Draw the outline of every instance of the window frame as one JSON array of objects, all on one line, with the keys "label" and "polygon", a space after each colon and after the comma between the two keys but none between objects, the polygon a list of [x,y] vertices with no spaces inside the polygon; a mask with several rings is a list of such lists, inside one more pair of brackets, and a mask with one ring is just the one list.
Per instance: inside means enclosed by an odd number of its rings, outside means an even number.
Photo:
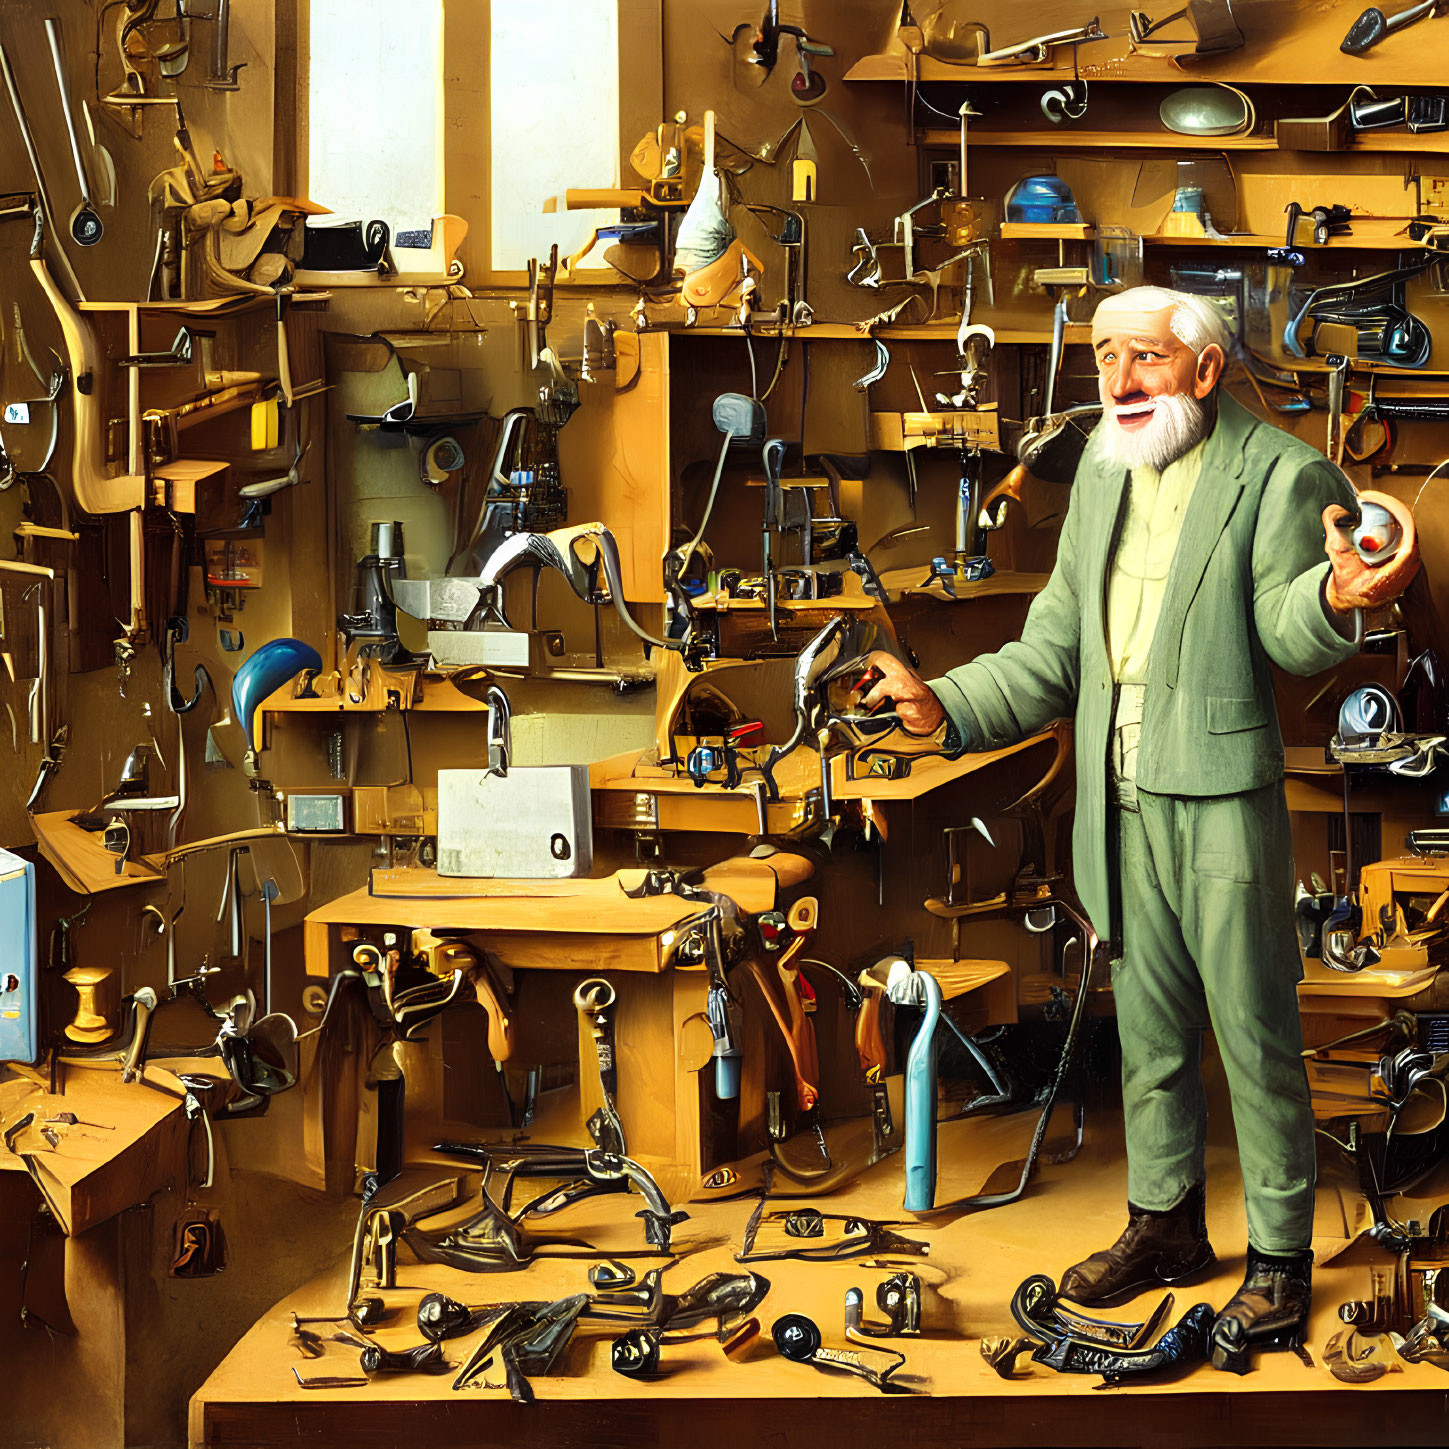
[{"label": "window frame", "polygon": [[[459,254],[464,264],[463,284],[475,289],[526,288],[527,271],[495,269],[492,262],[491,0],[444,0],[442,58],[443,118],[442,163],[443,212],[464,217],[470,228]],[[617,0],[619,47],[619,179],[625,185],[630,174],[629,157],[639,138],[664,120],[664,48],[662,0]],[[310,0],[277,0],[278,57],[290,57],[297,98],[295,126],[290,136],[292,190],[307,196],[310,118]],[[601,265],[581,267],[569,278],[556,278],[558,287],[623,284],[611,268]],[[599,185],[598,178],[579,177],[579,186]],[[279,163],[273,183],[280,183],[285,173]],[[279,65],[278,84],[286,80]],[[276,159],[282,160],[281,136]]]}]

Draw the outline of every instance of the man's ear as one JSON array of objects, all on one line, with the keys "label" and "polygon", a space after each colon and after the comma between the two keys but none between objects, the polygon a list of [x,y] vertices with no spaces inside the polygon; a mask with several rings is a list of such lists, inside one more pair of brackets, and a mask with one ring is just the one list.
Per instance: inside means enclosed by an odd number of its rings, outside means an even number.
[{"label": "man's ear", "polygon": [[1216,387],[1226,366],[1226,359],[1223,349],[1214,342],[1204,347],[1197,360],[1193,383],[1193,393],[1200,400],[1206,398]]}]

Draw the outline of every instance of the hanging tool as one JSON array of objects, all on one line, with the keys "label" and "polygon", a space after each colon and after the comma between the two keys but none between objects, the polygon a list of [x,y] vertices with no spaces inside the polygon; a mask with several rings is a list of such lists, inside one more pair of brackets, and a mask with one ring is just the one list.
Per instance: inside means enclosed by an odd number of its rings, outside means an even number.
[{"label": "hanging tool", "polygon": [[1346,395],[1349,360],[1346,356],[1337,353],[1326,356],[1325,360],[1329,367],[1327,391],[1328,407],[1327,438],[1325,452],[1335,465],[1342,465],[1344,437],[1342,420]]},{"label": "hanging tool", "polygon": [[715,1063],[715,1091],[721,1102],[739,1098],[742,1070],[742,1053],[739,1046],[742,1026],[740,1005],[729,986],[726,974],[720,907],[712,906],[701,927],[701,939],[709,982],[706,1000],[706,1018],[713,1036],[712,1056]]},{"label": "hanging tool", "polygon": [[[36,192],[40,215],[46,228],[56,232],[55,215],[49,196],[34,139],[19,92],[14,72],[4,46],[0,43],[0,68],[36,183]],[[74,301],[84,301],[84,294],[64,248],[57,244],[55,248],[58,263],[64,274]],[[32,271],[36,266],[37,248],[41,232],[38,224],[36,244],[32,246]]]},{"label": "hanging tool", "polygon": [[762,524],[762,569],[765,579],[772,641],[778,641],[778,582],[773,565],[773,536],[784,527],[783,496],[780,481],[786,447],[783,439],[773,438],[764,443],[763,456],[765,475],[764,502]]},{"label": "hanging tool", "polygon": [[621,1156],[628,1156],[624,1128],[616,1106],[617,1083],[618,1079],[614,1037],[613,1011],[617,998],[615,988],[605,979],[596,977],[580,982],[573,994],[573,1002],[582,1022],[589,1027],[595,1046],[600,1086],[603,1102],[586,1124],[595,1143],[603,1151]]},{"label": "hanging tool", "polygon": [[80,200],[70,219],[70,234],[79,245],[88,247],[96,244],[102,239],[103,225],[94,205],[66,83],[65,70],[60,48],[59,20],[49,16],[45,23],[64,118],[81,195]]},{"label": "hanging tool", "polygon": [[1063,355],[1067,312],[1067,296],[1065,292],[1059,295],[1054,308],[1051,349],[1048,363],[1046,391],[1043,413],[1049,416],[1052,412],[1056,385]]},{"label": "hanging tool", "polygon": [[213,48],[211,70],[204,84],[211,90],[239,90],[238,73],[247,63],[229,64],[230,11],[231,0],[216,0]]},{"label": "hanging tool", "polygon": [[796,326],[807,326],[813,321],[813,310],[806,299],[806,224],[803,215],[797,210],[768,205],[748,204],[744,209],[763,219],[770,217],[778,219],[779,232],[767,231],[770,240],[785,249],[787,261],[786,276],[786,322]]},{"label": "hanging tool", "polygon": [[[767,79],[778,61],[782,36],[794,36],[796,43],[799,69],[791,81],[791,95],[798,105],[812,105],[824,97],[826,87],[823,78],[811,70],[810,57],[833,56],[835,52],[830,45],[813,41],[802,27],[780,22],[778,0],[771,0],[753,38],[748,63],[760,67]],[[735,35],[749,27],[736,27]]]},{"label": "hanging tool", "polygon": [[1342,52],[1352,55],[1362,55],[1385,39],[1390,33],[1425,18],[1439,13],[1442,0],[1424,0],[1388,18],[1378,7],[1369,7],[1354,21],[1340,46]]}]

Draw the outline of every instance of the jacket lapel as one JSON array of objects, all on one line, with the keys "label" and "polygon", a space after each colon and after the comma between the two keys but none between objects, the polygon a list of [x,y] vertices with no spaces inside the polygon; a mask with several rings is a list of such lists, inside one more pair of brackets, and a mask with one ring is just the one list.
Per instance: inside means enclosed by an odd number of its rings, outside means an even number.
[{"label": "jacket lapel", "polygon": [[1093,513],[1093,525],[1089,548],[1084,551],[1084,567],[1077,583],[1082,600],[1095,599],[1098,605],[1094,616],[1099,642],[1105,652],[1107,632],[1107,606],[1110,566],[1126,503],[1130,472],[1122,465],[1101,463],[1102,506]]},{"label": "jacket lapel", "polygon": [[1152,643],[1156,677],[1173,689],[1178,679],[1181,638],[1187,612],[1200,585],[1212,552],[1229,521],[1244,486],[1245,446],[1258,421],[1224,391],[1218,392],[1219,415],[1204,455],[1202,469],[1187,509],[1169,573],[1160,615]]}]

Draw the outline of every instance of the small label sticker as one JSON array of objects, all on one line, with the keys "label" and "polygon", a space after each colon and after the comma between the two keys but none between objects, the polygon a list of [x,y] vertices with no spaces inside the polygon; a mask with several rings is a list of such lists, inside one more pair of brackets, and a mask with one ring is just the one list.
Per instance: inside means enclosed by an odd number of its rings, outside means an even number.
[{"label": "small label sticker", "polygon": [[30,423],[30,405],[25,402],[15,402],[4,405],[4,422],[8,424],[17,424],[24,425]]}]

